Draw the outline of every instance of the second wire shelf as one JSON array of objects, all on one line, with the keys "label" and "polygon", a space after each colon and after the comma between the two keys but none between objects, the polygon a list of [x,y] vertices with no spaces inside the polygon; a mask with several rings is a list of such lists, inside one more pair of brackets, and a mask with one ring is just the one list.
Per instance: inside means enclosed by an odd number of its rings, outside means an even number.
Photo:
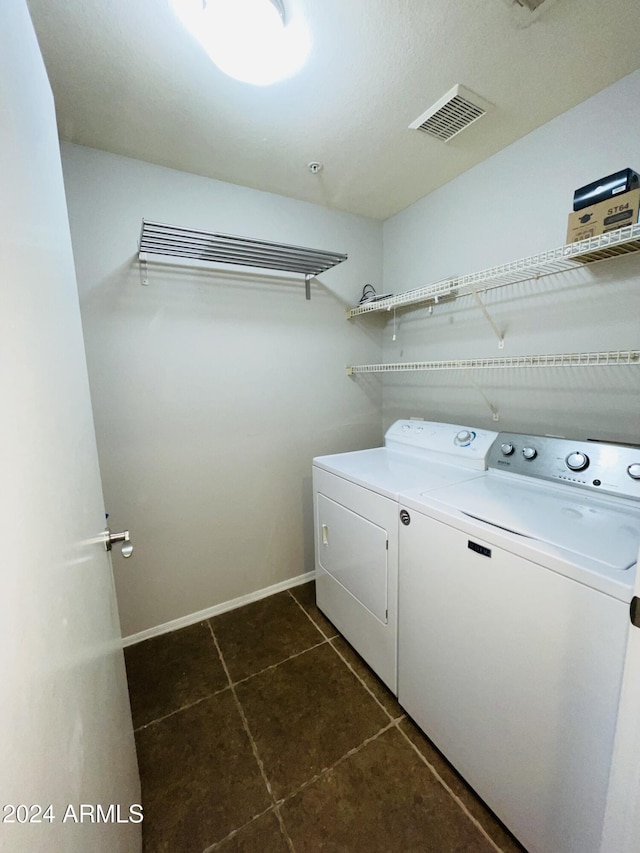
[{"label": "second wire shelf", "polygon": [[347,367],[347,375],[371,373],[472,369],[561,367],[576,367],[630,365],[640,365],[640,350],[549,354],[503,357],[429,361],[420,361],[401,363],[373,364],[356,365]]}]

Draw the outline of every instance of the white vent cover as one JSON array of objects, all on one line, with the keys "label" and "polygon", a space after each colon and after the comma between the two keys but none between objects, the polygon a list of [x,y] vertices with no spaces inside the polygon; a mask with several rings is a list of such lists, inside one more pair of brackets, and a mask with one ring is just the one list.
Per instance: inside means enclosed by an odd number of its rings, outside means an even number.
[{"label": "white vent cover", "polygon": [[463,86],[458,84],[409,125],[409,129],[414,129],[424,132],[441,140],[447,141],[483,116],[486,112],[492,108],[491,104]]}]

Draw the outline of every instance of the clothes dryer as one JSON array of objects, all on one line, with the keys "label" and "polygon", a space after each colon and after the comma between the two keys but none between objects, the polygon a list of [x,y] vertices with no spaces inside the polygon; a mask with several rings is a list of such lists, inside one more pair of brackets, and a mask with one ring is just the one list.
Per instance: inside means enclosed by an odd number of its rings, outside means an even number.
[{"label": "clothes dryer", "polygon": [[486,467],[486,455],[497,433],[458,425],[411,420],[398,420],[386,433],[384,447],[318,457],[313,460],[313,481],[315,536],[316,591],[318,606],[391,690],[397,695],[398,492],[419,486],[423,491],[471,479],[482,474]]}]

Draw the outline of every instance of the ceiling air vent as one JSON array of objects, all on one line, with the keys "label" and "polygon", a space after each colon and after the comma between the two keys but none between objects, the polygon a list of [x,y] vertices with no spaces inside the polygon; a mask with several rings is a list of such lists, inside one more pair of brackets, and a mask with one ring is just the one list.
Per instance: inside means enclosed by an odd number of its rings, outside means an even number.
[{"label": "ceiling air vent", "polygon": [[409,125],[409,128],[419,130],[444,141],[449,140],[485,114],[493,105],[459,84],[454,87],[430,108]]}]

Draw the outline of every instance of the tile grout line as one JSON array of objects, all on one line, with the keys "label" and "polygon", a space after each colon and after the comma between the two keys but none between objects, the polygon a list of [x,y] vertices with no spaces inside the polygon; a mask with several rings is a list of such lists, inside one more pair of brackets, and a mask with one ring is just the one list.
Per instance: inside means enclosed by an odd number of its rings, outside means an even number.
[{"label": "tile grout line", "polygon": [[324,636],[327,641],[329,641],[339,636],[340,636],[338,632],[330,636],[315,622],[307,611],[304,607],[293,594],[291,590],[287,590],[290,596],[317,630]]},{"label": "tile grout line", "polygon": [[213,692],[184,705],[162,716],[148,722],[135,728],[133,733],[135,734],[144,730],[151,726],[161,722],[181,712],[189,709],[205,701],[221,694],[230,689],[228,685],[218,690]]},{"label": "tile grout line", "polygon": [[399,725],[403,718],[399,718],[394,724],[399,732],[427,767],[436,779],[443,787],[467,817],[491,845],[497,853],[505,853],[489,835],[478,819],[474,817],[460,798],[450,787],[440,775],[433,765],[430,763]]},{"label": "tile grout line", "polygon": [[223,838],[206,847],[201,853],[212,853],[220,848],[223,844],[236,836],[236,835],[262,817],[274,810],[273,804],[261,812],[257,814],[244,824],[234,829]]},{"label": "tile grout line", "polygon": [[322,641],[308,648],[290,655],[289,657],[268,666],[261,670],[235,682],[231,682],[231,688],[245,683],[253,678],[269,671],[277,668],[283,664],[307,653],[329,642],[328,640],[324,639]]},{"label": "tile grout line", "polygon": [[396,725],[398,721],[394,720],[390,720],[385,726],[340,757],[334,763],[320,771],[289,794],[279,800],[277,804],[282,805],[319,780],[337,767],[349,758],[361,751],[363,748],[377,739]]},{"label": "tile grout line", "polygon": [[337,649],[330,640],[329,644],[333,650],[343,662],[348,669],[352,672],[360,683],[387,715],[390,720],[394,721],[405,718],[406,714],[403,713],[401,717],[396,718],[391,713],[375,695],[371,689],[351,665],[338,649]]},{"label": "tile grout line", "polygon": [[267,790],[269,796],[272,802],[275,816],[279,824],[282,833],[291,853],[296,853],[293,843],[290,837],[280,811],[279,805],[274,795],[271,784],[268,778],[262,761],[259,755],[256,742],[252,734],[243,708],[237,695],[237,691],[232,680],[214,631],[210,621],[208,621],[209,629],[217,650],[222,665],[229,681],[229,686],[246,733],[250,742],[251,747]]}]

